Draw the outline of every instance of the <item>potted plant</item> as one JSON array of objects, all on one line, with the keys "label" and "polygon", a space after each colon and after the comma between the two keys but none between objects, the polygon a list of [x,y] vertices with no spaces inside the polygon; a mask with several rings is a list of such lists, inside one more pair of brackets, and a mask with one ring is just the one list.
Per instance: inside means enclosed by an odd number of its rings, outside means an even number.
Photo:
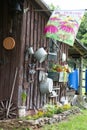
[{"label": "potted plant", "polygon": [[21,106],[19,106],[19,117],[23,117],[26,116],[26,104],[25,106],[26,102],[26,99],[27,95],[25,91],[24,90],[21,94],[21,98],[22,102]]}]

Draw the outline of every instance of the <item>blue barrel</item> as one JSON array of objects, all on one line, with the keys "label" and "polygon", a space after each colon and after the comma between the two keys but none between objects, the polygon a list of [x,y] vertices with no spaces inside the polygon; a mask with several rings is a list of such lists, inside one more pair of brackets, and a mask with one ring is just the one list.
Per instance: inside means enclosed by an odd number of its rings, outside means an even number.
[{"label": "blue barrel", "polygon": [[78,69],[75,69],[73,72],[69,73],[68,80],[68,84],[70,88],[72,88],[77,91],[79,86],[79,76]]},{"label": "blue barrel", "polygon": [[85,93],[87,93],[87,69],[85,72]]}]

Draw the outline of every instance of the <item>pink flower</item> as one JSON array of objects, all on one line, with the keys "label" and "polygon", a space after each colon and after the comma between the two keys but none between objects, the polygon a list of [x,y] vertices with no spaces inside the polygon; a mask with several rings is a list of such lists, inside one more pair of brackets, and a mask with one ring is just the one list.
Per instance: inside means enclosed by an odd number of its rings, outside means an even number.
[{"label": "pink flower", "polygon": [[72,27],[64,25],[61,25],[60,28],[62,30],[69,33],[74,33],[74,29]]},{"label": "pink flower", "polygon": [[54,33],[58,32],[58,28],[56,26],[52,25],[47,25],[44,30],[45,35],[47,33]]},{"label": "pink flower", "polygon": [[75,25],[65,22],[61,22],[60,24],[60,28],[58,28],[64,31],[69,33],[73,33],[74,34],[75,33],[73,27]]}]

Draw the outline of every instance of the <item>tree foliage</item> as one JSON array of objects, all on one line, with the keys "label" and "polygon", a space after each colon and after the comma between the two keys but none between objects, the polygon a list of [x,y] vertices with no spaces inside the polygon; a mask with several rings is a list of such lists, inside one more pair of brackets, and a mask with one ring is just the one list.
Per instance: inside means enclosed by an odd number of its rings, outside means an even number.
[{"label": "tree foliage", "polygon": [[55,6],[51,3],[49,6],[50,9],[53,10],[55,9]]},{"label": "tree foliage", "polygon": [[49,6],[49,7],[51,10],[60,9],[58,5],[56,7],[52,2]]},{"label": "tree foliage", "polygon": [[79,28],[79,30],[77,34],[77,37],[81,42],[82,43],[86,46],[87,46],[87,12],[86,12],[83,17],[81,24]]}]

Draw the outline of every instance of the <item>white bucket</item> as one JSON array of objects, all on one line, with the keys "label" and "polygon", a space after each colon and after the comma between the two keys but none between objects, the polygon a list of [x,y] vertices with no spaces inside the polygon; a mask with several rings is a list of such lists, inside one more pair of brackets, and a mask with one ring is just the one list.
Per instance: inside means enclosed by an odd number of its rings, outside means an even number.
[{"label": "white bucket", "polygon": [[53,88],[53,80],[49,78],[47,78],[47,80],[40,82],[40,92],[43,94],[52,92]]},{"label": "white bucket", "polygon": [[62,55],[62,62],[66,61],[66,54],[64,52]]},{"label": "white bucket", "polygon": [[46,59],[47,55],[47,52],[43,49],[45,48],[39,48],[35,53],[34,55],[37,60],[41,63]]},{"label": "white bucket", "polygon": [[18,109],[18,113],[19,117],[25,117],[26,115],[26,106],[19,106]]},{"label": "white bucket", "polygon": [[34,54],[33,47],[32,47],[28,48],[29,55],[30,53],[31,55]]}]

